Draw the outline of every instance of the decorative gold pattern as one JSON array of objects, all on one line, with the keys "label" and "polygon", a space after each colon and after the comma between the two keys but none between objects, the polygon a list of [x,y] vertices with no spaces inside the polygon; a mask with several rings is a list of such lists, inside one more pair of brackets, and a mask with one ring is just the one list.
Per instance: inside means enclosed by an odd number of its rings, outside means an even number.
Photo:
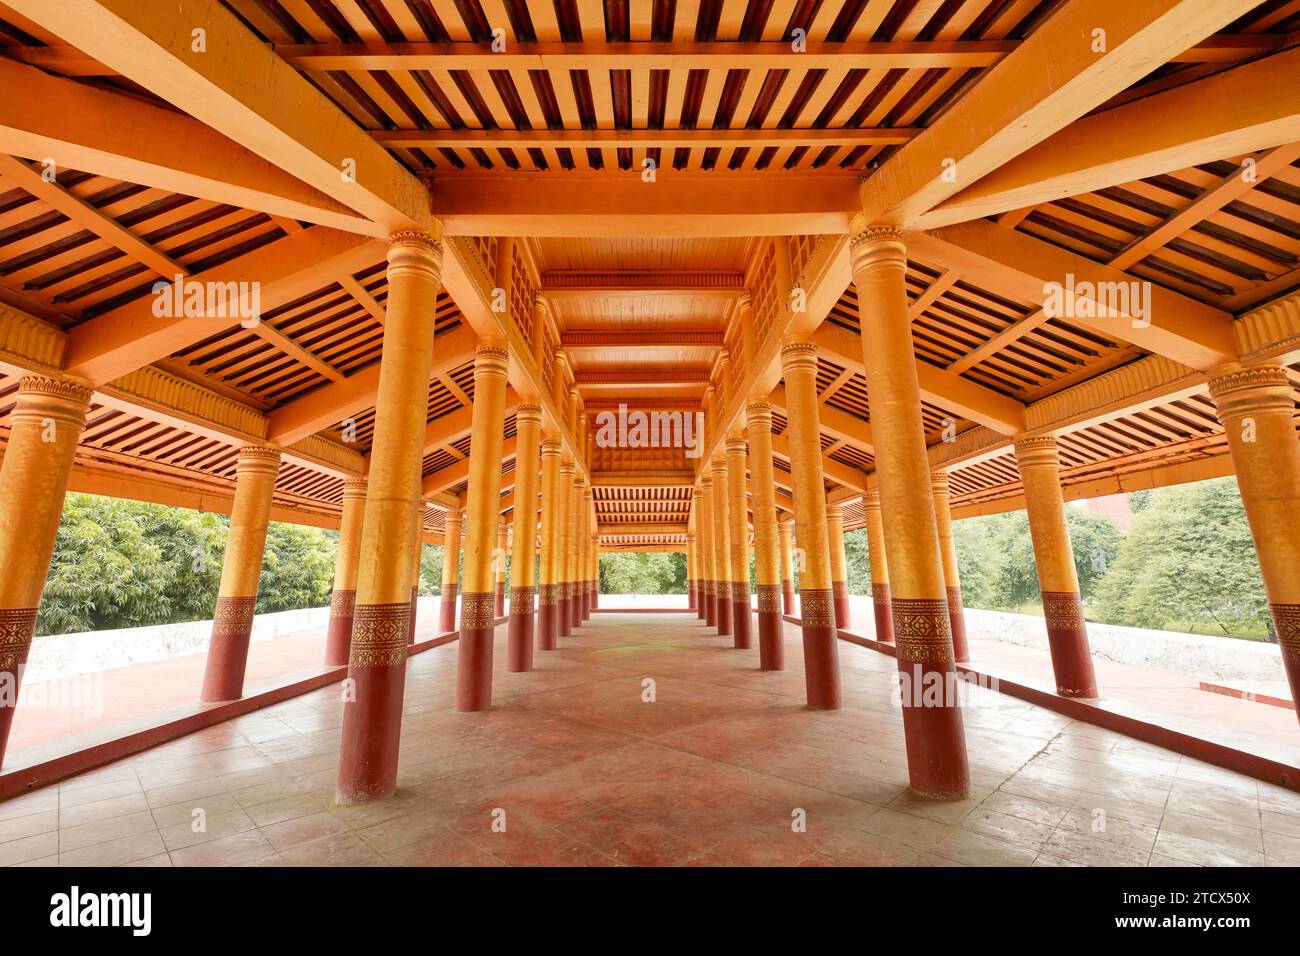
[{"label": "decorative gold pattern", "polygon": [[93,388],[84,384],[64,379],[57,379],[44,376],[25,376],[19,380],[19,394],[38,394],[63,399],[81,404],[88,404],[93,394]]},{"label": "decorative gold pattern", "polygon": [[835,627],[835,621],[832,591],[824,589],[804,589],[799,592],[801,624],[805,627]]},{"label": "decorative gold pattern", "polygon": [[1288,373],[1283,367],[1275,365],[1261,365],[1240,368],[1210,379],[1208,385],[1211,397],[1217,399],[1226,393],[1244,389],[1279,387],[1289,387]]},{"label": "decorative gold pattern", "polygon": [[885,241],[900,243],[904,242],[904,231],[897,226],[885,225],[871,225],[850,237],[850,248],[855,249],[866,244]]},{"label": "decorative gold pattern", "polygon": [[242,597],[231,597],[219,596],[214,611],[212,639],[245,638],[251,633],[256,601],[256,596]]},{"label": "decorative gold pattern", "polygon": [[442,601],[455,601],[457,590],[457,583],[452,583],[444,582],[441,587],[440,597]]},{"label": "decorative gold pattern", "polygon": [[1270,611],[1274,622],[1278,640],[1283,656],[1290,659],[1294,664],[1300,664],[1300,605],[1290,604],[1269,603]]},{"label": "decorative gold pattern", "polygon": [[949,608],[947,600],[891,598],[891,611],[898,656],[911,661],[931,663],[943,663],[952,659]]},{"label": "decorative gold pattern", "polygon": [[872,592],[873,602],[878,603],[889,603],[891,599],[890,596],[890,587],[888,583],[878,583],[872,582]]},{"label": "decorative gold pattern", "polygon": [[388,667],[400,665],[406,660],[409,640],[410,606],[408,602],[390,604],[358,605],[355,610],[350,652],[350,667]]},{"label": "decorative gold pattern", "polygon": [[750,591],[747,583],[743,582],[731,582],[731,602],[748,605],[750,602]]},{"label": "decorative gold pattern", "polygon": [[331,617],[345,617],[352,616],[355,611],[356,590],[333,590],[331,597]]},{"label": "decorative gold pattern", "polygon": [[485,593],[463,593],[461,600],[461,630],[482,630],[491,629],[495,622],[495,595],[492,591]]},{"label": "decorative gold pattern", "polygon": [[542,584],[539,589],[539,606],[544,607],[553,606],[557,604],[558,600],[558,589],[557,585],[551,584]]},{"label": "decorative gold pattern", "polygon": [[37,608],[21,608],[17,609],[0,609],[0,671],[15,673],[26,661],[34,633],[37,616]]},{"label": "decorative gold pattern", "polygon": [[1075,592],[1051,592],[1041,591],[1046,627],[1049,631],[1060,630],[1081,630],[1086,628],[1082,610],[1080,595]]},{"label": "decorative gold pattern", "polygon": [[757,598],[757,609],[759,613],[782,613],[782,590],[780,585],[769,585],[757,584],[756,588]]},{"label": "decorative gold pattern", "polygon": [[947,600],[950,610],[954,613],[961,612],[963,608],[961,586],[947,587]]},{"label": "decorative gold pattern", "polygon": [[442,243],[434,236],[425,232],[413,230],[402,230],[392,234],[389,239],[390,245],[395,245],[401,243],[416,243],[424,246],[440,257],[443,251]]},{"label": "decorative gold pattern", "polygon": [[510,591],[510,614],[530,615],[535,611],[535,589],[529,585],[522,587],[512,587]]}]

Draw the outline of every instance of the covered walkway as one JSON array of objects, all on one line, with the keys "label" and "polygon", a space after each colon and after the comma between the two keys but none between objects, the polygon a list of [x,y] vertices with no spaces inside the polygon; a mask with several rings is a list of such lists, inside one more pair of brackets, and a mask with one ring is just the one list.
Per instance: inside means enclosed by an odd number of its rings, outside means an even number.
[{"label": "covered walkway", "polygon": [[[785,625],[786,671],[758,671],[753,650],[738,650],[693,616],[676,613],[597,614],[557,650],[539,654],[533,673],[499,673],[493,709],[478,714],[455,711],[456,649],[448,645],[414,657],[408,664],[397,795],[390,800],[343,808],[334,800],[342,706],[336,685],[210,729],[0,805],[0,862],[6,864],[121,865],[524,865],[528,864],[671,865],[1300,865],[1300,795],[1065,718],[994,692],[973,688],[963,704],[973,787],[967,800],[936,802],[911,796],[900,716],[891,703],[893,659],[854,645],[841,646],[844,709],[818,712],[805,707],[799,628]],[[191,827],[196,809],[206,814],[206,833]],[[496,651],[505,654],[507,627],[499,626]]]}]

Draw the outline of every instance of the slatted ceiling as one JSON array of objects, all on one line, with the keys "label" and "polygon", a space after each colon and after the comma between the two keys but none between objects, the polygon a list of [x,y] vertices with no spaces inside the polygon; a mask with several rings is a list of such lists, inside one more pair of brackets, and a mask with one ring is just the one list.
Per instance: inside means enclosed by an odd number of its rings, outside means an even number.
[{"label": "slatted ceiling", "polygon": [[817,362],[816,388],[819,394],[825,391],[828,386],[840,377],[844,370],[842,367],[819,356]]},{"label": "slatted ceiling", "polygon": [[422,474],[428,475],[454,464],[461,459],[442,448],[438,448],[423,457]]},{"label": "slatted ceiling", "polygon": [[830,455],[831,459],[845,465],[865,471],[874,470],[875,457],[850,444],[845,444]]},{"label": "slatted ceiling", "polygon": [[788,424],[788,420],[780,411],[773,409],[772,414],[772,430],[775,435],[781,435],[785,433]]},{"label": "slatted ceiling", "polygon": [[869,420],[869,403],[867,393],[865,376],[855,373],[837,389],[833,395],[826,399],[825,404],[861,419],[865,422]]},{"label": "slatted ceiling", "polygon": [[447,446],[459,453],[462,458],[468,457],[470,452],[471,442],[471,436],[467,435]]}]

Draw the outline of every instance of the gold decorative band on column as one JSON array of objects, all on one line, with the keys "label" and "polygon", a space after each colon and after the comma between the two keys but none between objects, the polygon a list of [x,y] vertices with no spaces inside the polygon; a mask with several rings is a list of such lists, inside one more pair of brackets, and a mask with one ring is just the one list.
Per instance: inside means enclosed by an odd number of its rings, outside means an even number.
[{"label": "gold decorative band on column", "polygon": [[799,592],[800,604],[800,616],[801,624],[806,627],[818,627],[835,628],[835,622],[832,591],[828,589],[804,589]]},{"label": "gold decorative band on column", "polygon": [[890,585],[886,583],[871,583],[873,601],[878,602],[886,602],[890,601]]},{"label": "gold decorative band on column", "polygon": [[16,673],[19,667],[25,664],[34,635],[38,608],[19,608],[17,609],[0,609],[0,671]]},{"label": "gold decorative band on column", "polygon": [[441,241],[431,233],[415,230],[400,230],[393,233],[389,238],[390,245],[406,244],[411,243],[423,246],[440,257],[444,251]]},{"label": "gold decorative band on column", "polygon": [[734,582],[728,581],[717,581],[717,595],[719,600],[732,601]]},{"label": "gold decorative band on column", "polygon": [[475,348],[474,369],[476,375],[484,372],[505,375],[508,370],[509,353],[506,348],[495,345],[481,344]]},{"label": "gold decorative band on column", "polygon": [[355,608],[350,656],[350,666],[354,668],[365,667],[390,667],[405,662],[409,640],[409,602],[387,604],[359,605]]},{"label": "gold decorative band on column", "polygon": [[1281,387],[1289,389],[1289,377],[1286,369],[1278,365],[1237,366],[1222,374],[1209,378],[1208,389],[1212,398],[1217,402],[1222,398],[1226,398],[1233,392]]},{"label": "gold decorative band on column", "polygon": [[1270,603],[1269,607],[1274,623],[1279,646],[1284,658],[1289,658],[1294,664],[1300,664],[1300,605],[1292,604]]},{"label": "gold decorative band on column", "polygon": [[356,590],[334,590],[331,595],[331,600],[330,604],[331,616],[338,616],[351,617],[355,611]]},{"label": "gold decorative band on column", "polygon": [[782,613],[782,585],[772,585],[756,584],[755,589],[757,597],[757,609],[759,613]]},{"label": "gold decorative band on column", "polygon": [[747,582],[731,582],[730,587],[731,597],[732,603],[749,604],[751,593]]},{"label": "gold decorative band on column", "polygon": [[891,598],[891,611],[898,657],[912,661],[940,663],[952,660],[949,608],[947,600]]},{"label": "gold decorative band on column", "polygon": [[492,628],[495,622],[495,593],[490,591],[485,593],[463,593],[461,599],[461,630],[482,630]]},{"label": "gold decorative band on column", "polygon": [[440,596],[442,601],[454,600],[456,597],[458,584],[445,582],[441,585]]},{"label": "gold decorative band on column", "polygon": [[850,249],[856,249],[871,244],[883,242],[889,242],[904,243],[904,232],[900,227],[889,225],[870,225],[850,237]]},{"label": "gold decorative band on column", "polygon": [[523,586],[510,588],[510,615],[528,615],[534,613],[536,590],[531,586]]},{"label": "gold decorative band on column", "polygon": [[538,590],[539,606],[545,607],[557,605],[559,597],[558,590],[558,585],[552,584],[542,584]]},{"label": "gold decorative band on column", "polygon": [[1059,592],[1041,591],[1046,627],[1051,631],[1060,631],[1083,630],[1086,626],[1083,614],[1080,594],[1073,592]]},{"label": "gold decorative band on column", "polygon": [[214,611],[212,639],[243,638],[251,632],[257,596],[247,597],[218,597]]},{"label": "gold decorative band on column", "polygon": [[963,607],[962,598],[962,594],[960,586],[946,588],[948,605],[954,611],[960,611]]}]

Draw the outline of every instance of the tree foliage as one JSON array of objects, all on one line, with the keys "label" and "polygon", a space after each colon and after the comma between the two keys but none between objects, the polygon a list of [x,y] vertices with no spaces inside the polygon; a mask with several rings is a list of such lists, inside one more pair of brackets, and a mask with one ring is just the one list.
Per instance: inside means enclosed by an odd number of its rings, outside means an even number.
[{"label": "tree foliage", "polygon": [[600,555],[599,570],[600,589],[602,593],[625,594],[677,594],[686,592],[686,568],[685,555],[680,552],[653,553],[609,552]]},{"label": "tree foliage", "polygon": [[[216,600],[228,526],[227,517],[167,506],[75,493],[67,495],[38,617],[37,633],[44,635],[210,619]],[[273,523],[269,527],[257,606],[257,613],[328,604],[338,535],[318,529]]]}]

